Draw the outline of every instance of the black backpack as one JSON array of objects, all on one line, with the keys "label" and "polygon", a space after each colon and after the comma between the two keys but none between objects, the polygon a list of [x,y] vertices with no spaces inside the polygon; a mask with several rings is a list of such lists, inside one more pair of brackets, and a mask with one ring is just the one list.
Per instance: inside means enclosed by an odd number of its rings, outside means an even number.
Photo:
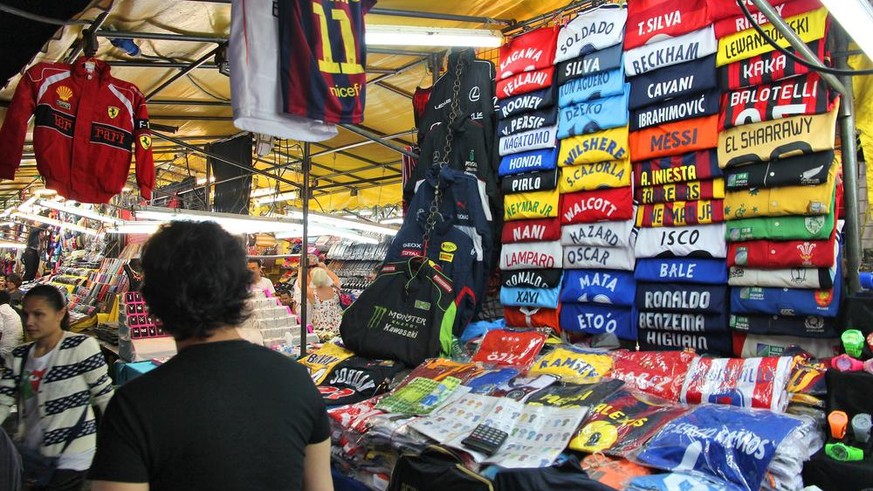
[{"label": "black backpack", "polygon": [[387,491],[494,491],[491,481],[480,475],[464,467],[455,454],[444,448],[437,446],[430,446],[419,455],[405,454],[400,457],[393,471]]}]

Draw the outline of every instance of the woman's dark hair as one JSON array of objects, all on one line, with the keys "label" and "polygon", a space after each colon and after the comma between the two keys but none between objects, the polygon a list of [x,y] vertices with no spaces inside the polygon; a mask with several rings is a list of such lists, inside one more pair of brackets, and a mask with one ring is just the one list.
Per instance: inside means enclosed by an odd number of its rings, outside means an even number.
[{"label": "woman's dark hair", "polygon": [[65,298],[64,296],[56,287],[48,285],[37,285],[29,290],[23,297],[22,303],[26,303],[28,299],[35,298],[43,299],[47,303],[56,311],[63,310],[65,314],[61,322],[61,328],[66,331],[70,329],[70,318]]},{"label": "woman's dark hair", "polygon": [[4,290],[0,290],[0,305],[9,304],[11,301],[11,295],[8,291]]},{"label": "woman's dark hair", "polygon": [[14,273],[12,274],[7,275],[6,280],[8,283],[12,283],[16,285],[19,288],[22,283],[22,279],[20,275]]},{"label": "woman's dark hair", "polygon": [[164,329],[178,340],[209,337],[214,330],[227,326],[237,326],[249,316],[245,303],[250,294],[251,273],[247,268],[246,253],[238,241],[214,222],[184,222],[174,221],[158,230],[143,247],[142,256],[143,283],[141,291],[152,313],[164,322]]}]

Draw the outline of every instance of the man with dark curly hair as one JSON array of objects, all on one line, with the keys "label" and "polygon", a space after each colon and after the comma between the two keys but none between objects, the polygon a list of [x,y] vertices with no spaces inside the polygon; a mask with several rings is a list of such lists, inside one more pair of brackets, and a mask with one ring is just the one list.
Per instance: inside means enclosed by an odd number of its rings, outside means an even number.
[{"label": "man with dark curly hair", "polygon": [[323,491],[333,489],[329,466],[330,454],[329,425],[322,399],[304,368],[283,355],[241,340],[234,327],[247,318],[246,304],[251,278],[243,248],[237,240],[214,223],[173,222],[159,230],[145,245],[142,254],[143,280],[142,293],[152,313],[163,321],[165,330],[175,338],[178,354],[162,365],[120,388],[108,407],[98,435],[97,452],[90,474],[93,491],[228,490],[254,489]]}]

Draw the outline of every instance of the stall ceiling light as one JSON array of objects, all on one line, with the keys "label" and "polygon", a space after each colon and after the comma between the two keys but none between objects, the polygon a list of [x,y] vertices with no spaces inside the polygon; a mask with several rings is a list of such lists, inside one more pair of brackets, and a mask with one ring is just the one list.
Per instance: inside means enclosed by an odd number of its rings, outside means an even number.
[{"label": "stall ceiling light", "polygon": [[500,47],[503,43],[503,36],[499,31],[483,29],[437,28],[425,27],[390,25],[366,25],[365,43],[369,46],[421,46],[493,48]]},{"label": "stall ceiling light", "polygon": [[100,231],[74,224],[30,213],[19,212],[15,212],[12,216],[20,219],[29,220],[45,224],[59,227],[66,230],[69,230],[92,235],[97,235]]},{"label": "stall ceiling light", "polygon": [[16,242],[8,241],[0,240],[0,249],[25,249],[27,244]]},{"label": "stall ceiling light", "polygon": [[272,233],[292,230],[301,224],[285,219],[250,217],[225,213],[215,213],[199,212],[191,210],[179,210],[157,207],[139,207],[134,209],[134,213],[137,218],[164,222],[174,220],[203,222],[201,221],[214,221],[230,233]]},{"label": "stall ceiling light", "polygon": [[264,195],[256,200],[259,206],[263,206],[267,205],[271,203],[296,199],[297,195],[297,191],[289,191],[281,193],[270,195]]},{"label": "stall ceiling light", "polygon": [[79,207],[76,207],[50,200],[42,199],[36,203],[40,206],[52,209],[74,215],[90,219],[112,224],[121,222],[122,220],[87,209]]},{"label": "stall ceiling light", "polygon": [[[327,225],[344,228],[348,228],[365,232],[370,232],[393,236],[398,232],[397,228],[366,222],[360,219],[350,219],[314,213],[309,213],[309,222],[314,224]],[[288,212],[289,217],[299,220],[303,219],[303,212],[296,209]]]},{"label": "stall ceiling light", "polygon": [[867,0],[822,0],[821,3],[827,8],[830,13],[868,57],[873,58],[873,36],[871,36],[871,28],[873,28],[873,9]]}]

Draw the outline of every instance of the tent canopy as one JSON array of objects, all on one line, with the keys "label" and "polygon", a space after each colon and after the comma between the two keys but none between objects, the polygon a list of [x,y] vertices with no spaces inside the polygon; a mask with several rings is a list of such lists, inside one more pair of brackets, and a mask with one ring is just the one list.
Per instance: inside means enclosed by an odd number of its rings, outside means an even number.
[{"label": "tent canopy", "polygon": [[[172,136],[175,142],[155,136],[153,146],[159,187],[192,175],[205,182],[206,173],[205,158],[195,149],[209,142],[239,134],[231,120],[229,78],[218,71],[213,53],[229,35],[230,1],[201,1],[119,0],[95,2],[72,19],[79,21],[104,20],[97,30],[99,43],[97,58],[110,62],[114,76],[135,83],[149,98],[150,118],[156,133]],[[338,137],[312,145],[313,210],[329,211],[396,206],[400,201],[401,153],[341,127]],[[392,47],[369,47],[367,61],[368,80],[365,119],[358,127],[405,147],[415,140],[411,98],[417,86],[430,87],[434,78],[433,69],[444,61],[445,48],[396,46]],[[499,1],[473,0],[447,4],[409,0],[380,0],[366,19],[368,25],[382,24],[501,29],[518,32],[517,20],[526,20],[547,14],[546,21],[555,20],[554,12],[567,6],[567,0],[507,0]],[[301,183],[302,143],[282,140],[277,150],[257,160],[256,166],[294,182]],[[61,61],[69,58],[71,50],[77,48],[85,22],[60,29],[27,66],[40,61]],[[14,181],[0,182],[0,203],[16,201],[26,186],[40,187],[29,138],[23,162]],[[281,193],[293,190],[294,186],[255,174],[252,189],[269,188]],[[136,58],[113,46],[109,39],[129,36],[142,52]],[[0,101],[9,102],[21,75],[14,76],[0,93]],[[433,13],[472,17],[468,19],[436,19]],[[496,61],[496,48],[479,55]],[[574,8],[590,4],[571,2]],[[288,203],[300,207],[300,199]],[[190,67],[199,60],[201,66]],[[0,117],[6,117],[3,106]]]}]

